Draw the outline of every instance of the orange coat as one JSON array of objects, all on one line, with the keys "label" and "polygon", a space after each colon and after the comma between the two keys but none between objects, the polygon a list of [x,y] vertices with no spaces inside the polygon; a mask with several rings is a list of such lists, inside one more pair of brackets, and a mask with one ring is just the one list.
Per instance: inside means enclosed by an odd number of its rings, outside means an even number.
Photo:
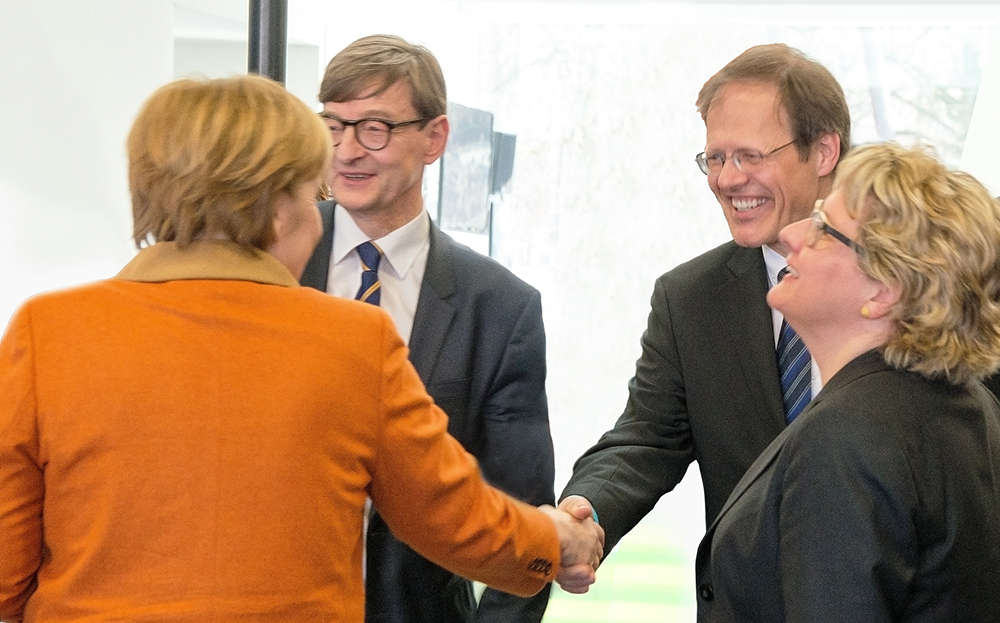
[{"label": "orange coat", "polygon": [[363,621],[362,524],[366,497],[370,496],[396,535],[428,558],[462,575],[523,596],[540,591],[559,565],[559,543],[553,523],[540,512],[484,485],[473,458],[446,434],[446,418],[426,394],[386,313],[370,305],[341,300],[302,286],[272,257],[227,243],[204,242],[182,251],[167,242],[142,250],[115,279],[33,298],[13,317],[0,346],[0,621],[29,621]]}]

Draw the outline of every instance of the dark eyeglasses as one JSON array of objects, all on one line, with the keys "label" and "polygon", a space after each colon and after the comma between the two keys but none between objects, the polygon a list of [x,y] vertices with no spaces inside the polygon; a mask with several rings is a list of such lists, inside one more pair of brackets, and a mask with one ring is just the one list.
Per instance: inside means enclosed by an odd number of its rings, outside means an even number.
[{"label": "dark eyeglasses", "polygon": [[366,118],[353,121],[342,120],[328,113],[320,113],[330,130],[334,146],[338,146],[342,141],[347,127],[354,126],[356,140],[363,147],[371,151],[377,151],[385,148],[388,144],[393,131],[404,127],[423,122],[425,118],[420,118],[398,122],[392,122],[375,118]]},{"label": "dark eyeglasses", "polygon": [[813,247],[824,233],[828,234],[849,247],[859,255],[865,255],[865,248],[849,238],[844,234],[831,226],[822,210],[824,201],[821,199],[816,201],[811,217],[805,240],[806,246]]},{"label": "dark eyeglasses", "polygon": [[794,140],[764,153],[753,150],[740,149],[735,151],[728,157],[722,152],[707,154],[703,152],[698,154],[695,159],[701,171],[707,175],[711,173],[719,174],[728,158],[740,171],[748,173],[763,163],[765,159],[779,151],[795,143]]}]

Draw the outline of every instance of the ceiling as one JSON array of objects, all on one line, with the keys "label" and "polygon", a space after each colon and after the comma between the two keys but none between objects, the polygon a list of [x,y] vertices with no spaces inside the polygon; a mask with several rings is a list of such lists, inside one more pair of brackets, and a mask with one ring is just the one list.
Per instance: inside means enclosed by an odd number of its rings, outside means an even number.
[{"label": "ceiling", "polygon": [[[548,22],[566,12],[567,21],[579,21],[582,15],[593,23],[606,19],[619,19],[625,9],[638,13],[677,8],[696,10],[717,9],[721,6],[730,5],[746,10],[759,6],[775,6],[800,7],[803,12],[813,13],[821,7],[848,11],[854,17],[869,14],[894,7],[912,6],[917,12],[947,7],[949,14],[961,14],[965,6],[971,11],[1000,7],[1000,0],[962,0],[958,2],[935,0],[773,0],[766,2],[751,0],[473,0],[366,0],[365,9],[378,21],[378,17],[415,12],[425,16],[439,11],[443,17],[498,14],[515,15],[529,21],[544,13]],[[249,20],[250,0],[175,0],[175,36],[191,38],[245,39]],[[318,44],[326,37],[326,30],[343,18],[347,10],[346,3],[335,0],[287,0],[288,39],[290,43],[307,43]]]}]

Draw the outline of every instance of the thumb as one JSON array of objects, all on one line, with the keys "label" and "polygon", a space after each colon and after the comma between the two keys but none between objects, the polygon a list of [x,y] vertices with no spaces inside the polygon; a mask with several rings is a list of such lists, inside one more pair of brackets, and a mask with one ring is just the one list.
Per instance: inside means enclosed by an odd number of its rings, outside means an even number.
[{"label": "thumb", "polygon": [[577,504],[572,505],[567,509],[570,515],[579,520],[585,520],[589,518],[594,518],[596,522],[596,514],[587,500],[582,499]]}]

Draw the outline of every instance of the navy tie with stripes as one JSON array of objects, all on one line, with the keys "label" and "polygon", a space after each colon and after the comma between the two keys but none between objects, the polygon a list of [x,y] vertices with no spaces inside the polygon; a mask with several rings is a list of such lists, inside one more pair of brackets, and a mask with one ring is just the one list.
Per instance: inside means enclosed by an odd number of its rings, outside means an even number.
[{"label": "navy tie with stripes", "polygon": [[378,276],[378,268],[382,253],[380,249],[373,243],[369,241],[363,243],[356,248],[361,260],[363,270],[360,288],[355,298],[360,301],[367,302],[376,306],[380,305],[380,282]]},{"label": "navy tie with stripes", "polygon": [[[776,349],[781,377],[781,385],[785,410],[786,422],[791,423],[807,405],[811,398],[811,357],[801,339],[790,325],[783,320]],[[782,279],[789,270],[786,266],[778,274],[778,282]]]}]

